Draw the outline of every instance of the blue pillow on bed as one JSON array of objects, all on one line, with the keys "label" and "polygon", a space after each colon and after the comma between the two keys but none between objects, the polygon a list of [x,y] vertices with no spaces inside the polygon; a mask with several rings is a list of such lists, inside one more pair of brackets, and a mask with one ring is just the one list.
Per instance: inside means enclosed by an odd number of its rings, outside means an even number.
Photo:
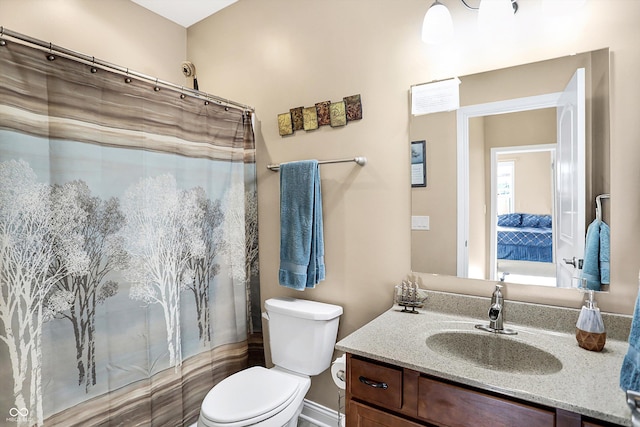
[{"label": "blue pillow on bed", "polygon": [[523,214],[522,217],[522,227],[538,228],[540,223],[540,215],[530,214]]},{"label": "blue pillow on bed", "polygon": [[539,223],[539,227],[542,228],[552,228],[552,216],[550,215],[541,215],[540,218]]},{"label": "blue pillow on bed", "polygon": [[521,224],[521,219],[522,215],[519,213],[512,213],[508,214],[498,215],[498,226],[511,227],[519,227]]}]

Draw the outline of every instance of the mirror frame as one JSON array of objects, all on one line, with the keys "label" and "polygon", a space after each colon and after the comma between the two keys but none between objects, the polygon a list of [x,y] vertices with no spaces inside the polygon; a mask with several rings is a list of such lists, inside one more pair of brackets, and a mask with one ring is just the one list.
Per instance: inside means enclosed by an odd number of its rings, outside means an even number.
[{"label": "mirror frame", "polygon": [[[585,193],[586,212],[596,209],[592,194],[610,193],[610,137],[610,126],[611,64],[611,51],[609,47],[604,47],[540,60],[472,73],[462,77],[478,76],[485,73],[496,71],[506,71],[513,67],[520,67],[532,65],[543,65],[548,61],[555,61],[575,56],[589,54],[587,75],[588,79],[587,84],[592,94],[587,99],[587,111],[588,117],[603,117],[604,122],[592,122],[592,126],[587,132],[587,140],[586,173],[590,174],[597,171],[597,175],[588,175],[586,183]],[[445,223],[445,228],[439,227],[434,236],[443,231],[451,236],[451,245],[447,244],[430,255],[429,259],[436,261],[438,268],[442,266],[444,271],[431,270],[422,265],[418,267],[414,263],[416,255],[415,230],[411,229],[411,270],[413,274],[443,278],[451,277],[453,282],[446,280],[449,286],[458,289],[454,284],[457,280],[492,283],[489,279],[471,279],[458,276],[458,238],[453,233],[458,234],[460,228],[458,224],[458,197],[457,188],[460,182],[452,182],[457,176],[457,170],[448,175],[450,181],[457,189],[449,188],[453,197],[451,201],[456,203],[456,208],[450,207],[457,211],[453,218],[457,222]],[[438,141],[444,138],[451,142],[451,148],[457,151],[460,134],[457,123],[458,110],[449,112],[430,125],[438,124],[441,119],[447,122],[451,130],[446,132],[438,133],[430,137]],[[470,108],[505,101],[495,94],[490,95],[487,102],[477,96],[477,92],[473,92],[466,100],[476,100],[477,104],[464,104],[459,109],[471,116]],[[424,137],[431,134],[412,133],[413,121],[417,118],[413,115],[410,119],[409,140],[425,139]],[[543,67],[538,74],[533,75],[534,86],[546,86],[543,79],[544,73]],[[532,86],[532,90],[520,90],[520,97],[536,97],[541,95]],[[448,169],[458,168],[462,160],[456,155],[449,164]],[[446,192],[446,187],[438,186],[434,194]],[[610,210],[604,209],[605,220],[610,220]],[[418,215],[420,211],[416,211],[412,202],[411,215]],[[464,230],[465,235],[472,232],[466,224]],[[436,219],[448,221],[448,217],[443,217],[438,214]],[[419,194],[412,191],[411,199],[413,199]],[[560,84],[555,89],[552,84],[550,90],[560,90]],[[537,287],[534,283],[525,285],[525,289],[529,286]],[[578,58],[576,65],[581,66],[582,61]],[[593,141],[599,141],[597,151]],[[545,285],[541,285],[541,289],[550,289]],[[438,163],[436,167],[444,166],[444,163]],[[556,287],[556,291],[562,294],[561,289]],[[446,259],[446,254],[451,254],[449,260]],[[468,175],[465,175],[465,182],[468,182]],[[492,84],[503,84],[495,81]],[[604,291],[609,292],[608,286]],[[607,102],[603,103],[606,98]]]}]

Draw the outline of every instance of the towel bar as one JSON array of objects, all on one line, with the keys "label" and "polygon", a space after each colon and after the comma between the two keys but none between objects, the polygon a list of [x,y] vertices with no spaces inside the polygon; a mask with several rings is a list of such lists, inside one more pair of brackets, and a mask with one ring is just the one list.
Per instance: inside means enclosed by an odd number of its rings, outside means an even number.
[{"label": "towel bar", "polygon": [[[318,161],[319,164],[342,163],[349,162],[354,162],[361,166],[366,165],[367,161],[366,157],[354,157],[356,158],[342,159],[330,160]],[[272,171],[279,171],[280,164],[269,164],[266,168]]]}]

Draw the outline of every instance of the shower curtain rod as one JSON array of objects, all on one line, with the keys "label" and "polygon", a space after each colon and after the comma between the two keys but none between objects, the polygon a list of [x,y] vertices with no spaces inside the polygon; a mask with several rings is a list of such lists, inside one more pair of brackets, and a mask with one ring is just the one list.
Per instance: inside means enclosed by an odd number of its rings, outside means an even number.
[{"label": "shower curtain rod", "polygon": [[[342,159],[330,160],[318,161],[318,164],[345,163],[346,162],[354,162],[361,166],[366,165],[367,161],[366,157],[354,157],[356,158]],[[265,167],[270,170],[276,172],[280,170],[280,164],[270,164]]]},{"label": "shower curtain rod", "polygon": [[46,42],[8,29],[0,25],[0,46],[6,45],[6,41],[2,38],[6,36],[47,49],[49,52],[61,54],[65,56],[77,59],[88,65],[99,66],[114,71],[124,76],[133,77],[166,87],[179,91],[183,94],[188,95],[221,105],[232,107],[246,111],[255,112],[254,108],[250,106],[242,104],[197,90],[182,86],[137,72],[121,66],[101,60],[92,56],[87,55]]}]

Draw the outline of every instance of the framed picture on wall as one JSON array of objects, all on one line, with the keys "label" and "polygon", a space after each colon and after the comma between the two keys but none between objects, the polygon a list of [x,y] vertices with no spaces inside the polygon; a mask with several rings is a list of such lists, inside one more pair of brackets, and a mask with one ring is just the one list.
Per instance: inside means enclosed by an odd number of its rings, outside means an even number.
[{"label": "framed picture on wall", "polygon": [[415,141],[411,142],[411,183],[412,187],[426,187],[426,164],[425,141]]}]

